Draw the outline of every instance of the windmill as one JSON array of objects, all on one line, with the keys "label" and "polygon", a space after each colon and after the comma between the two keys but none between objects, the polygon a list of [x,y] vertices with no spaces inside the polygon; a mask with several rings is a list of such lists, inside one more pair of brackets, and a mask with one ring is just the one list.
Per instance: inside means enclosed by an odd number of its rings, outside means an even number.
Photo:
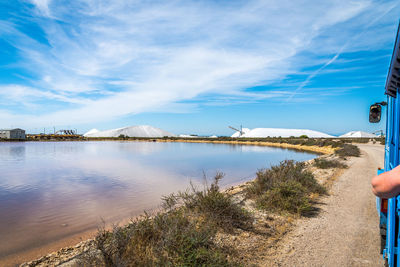
[{"label": "windmill", "polygon": [[239,137],[241,137],[244,133],[242,129],[242,124],[240,127],[240,130],[237,129],[231,126],[228,126],[229,128],[234,130],[238,132],[239,133]]}]

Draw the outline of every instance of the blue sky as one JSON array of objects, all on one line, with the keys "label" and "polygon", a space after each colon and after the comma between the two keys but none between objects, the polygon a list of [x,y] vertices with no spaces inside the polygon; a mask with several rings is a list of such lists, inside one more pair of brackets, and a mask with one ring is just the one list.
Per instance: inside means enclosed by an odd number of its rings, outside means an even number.
[{"label": "blue sky", "polygon": [[384,100],[384,85],[393,47],[400,11],[399,1],[348,0],[320,1],[249,0],[245,1],[102,1],[98,0],[74,1],[43,0],[21,1],[0,0],[0,127],[22,127],[33,133],[45,128],[77,128],[82,133],[92,128],[107,129],[131,125],[148,124],[176,133],[229,135],[233,133],[227,126],[296,128],[311,129],[334,134],[340,134],[352,130],[375,131],[384,128],[384,123],[372,125],[368,124],[368,106],[374,102]]}]

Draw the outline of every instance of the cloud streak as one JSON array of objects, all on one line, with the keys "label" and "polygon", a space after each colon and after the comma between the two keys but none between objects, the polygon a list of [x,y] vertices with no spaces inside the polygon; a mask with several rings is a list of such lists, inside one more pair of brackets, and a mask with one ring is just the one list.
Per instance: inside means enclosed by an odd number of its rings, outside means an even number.
[{"label": "cloud streak", "polygon": [[339,57],[345,50],[345,49],[358,39],[367,31],[369,27],[376,23],[396,7],[399,6],[399,3],[395,3],[387,7],[385,11],[377,17],[376,17],[366,24],[362,30],[356,34],[345,43],[334,56],[325,63],[320,67],[309,75],[300,85],[300,86],[296,88],[292,94],[285,100],[287,101],[291,101],[293,97],[299,93],[304,87],[308,85],[311,80],[320,73],[327,67],[336,61]]},{"label": "cloud streak", "polygon": [[[205,95],[218,97],[225,96],[228,104],[247,100],[251,97],[255,99],[281,99],[288,96],[288,92],[281,90],[258,92],[247,92],[250,87],[271,84],[299,71],[310,64],[306,62],[298,63],[295,58],[299,53],[312,50],[316,54],[315,41],[322,36],[337,45],[344,40],[336,36],[325,37],[329,28],[342,27],[348,22],[366,13],[370,14],[381,5],[370,0],[348,1],[299,1],[294,9],[292,1],[233,1],[223,4],[212,1],[173,1],[152,3],[137,1],[71,1],[62,6],[51,0],[35,0],[24,4],[30,15],[18,14],[11,20],[1,20],[0,36],[16,49],[20,59],[11,67],[28,74],[20,84],[9,83],[0,86],[2,92],[12,91],[12,94],[0,93],[0,101],[35,106],[36,115],[6,106],[2,121],[9,124],[21,123],[25,127],[36,125],[82,124],[110,120],[127,115],[159,110],[187,101],[201,99]],[[301,90],[317,74],[336,59],[347,46],[305,80],[297,91]],[[27,16],[29,22],[41,29],[35,34],[20,27],[20,19]],[[56,101],[51,111],[42,103],[46,101]],[[207,99],[202,102],[207,105]]]}]

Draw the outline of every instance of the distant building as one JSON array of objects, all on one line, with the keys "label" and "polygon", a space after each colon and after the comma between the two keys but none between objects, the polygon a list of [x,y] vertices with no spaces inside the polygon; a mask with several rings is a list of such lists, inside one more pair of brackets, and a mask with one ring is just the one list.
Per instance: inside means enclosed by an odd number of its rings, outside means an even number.
[{"label": "distant building", "polygon": [[7,139],[24,139],[26,138],[25,134],[25,130],[17,128],[15,129],[0,129],[0,138]]}]

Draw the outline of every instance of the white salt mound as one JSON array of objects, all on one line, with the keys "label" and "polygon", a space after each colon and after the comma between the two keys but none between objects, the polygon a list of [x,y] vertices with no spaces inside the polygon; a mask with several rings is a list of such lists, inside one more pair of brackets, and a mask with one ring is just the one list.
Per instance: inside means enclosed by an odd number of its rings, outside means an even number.
[{"label": "white salt mound", "polygon": [[[249,128],[242,128],[243,135],[244,134],[245,134],[251,131]],[[231,137],[240,137],[239,134],[240,136],[239,132],[235,132]]]},{"label": "white salt mound", "polygon": [[91,130],[84,134],[85,135],[82,135],[86,137],[87,135],[94,134],[99,132],[99,130],[95,129],[91,129]]},{"label": "white salt mound", "polygon": [[172,137],[177,136],[171,133],[155,127],[146,125],[141,125],[137,126],[133,126],[121,128],[102,131],[99,131],[90,133],[92,130],[85,134],[83,135],[86,137],[118,137],[122,135],[130,137],[162,137],[167,136]]},{"label": "white salt mound", "polygon": [[361,131],[352,131],[338,137],[343,138],[377,138],[378,136],[374,134],[369,133]]},{"label": "white salt mound", "polygon": [[[252,137],[256,138],[271,137],[292,137],[290,136],[298,137],[302,135],[306,135],[307,137],[314,138],[330,138],[335,137],[318,131],[303,129],[294,129],[272,128],[257,128],[253,129],[243,128],[243,130],[244,134],[240,137]],[[239,137],[239,133],[237,131],[236,133],[231,136],[233,137]]]},{"label": "white salt mound", "polygon": [[186,138],[198,138],[198,136],[194,135],[180,134],[179,137]]}]

